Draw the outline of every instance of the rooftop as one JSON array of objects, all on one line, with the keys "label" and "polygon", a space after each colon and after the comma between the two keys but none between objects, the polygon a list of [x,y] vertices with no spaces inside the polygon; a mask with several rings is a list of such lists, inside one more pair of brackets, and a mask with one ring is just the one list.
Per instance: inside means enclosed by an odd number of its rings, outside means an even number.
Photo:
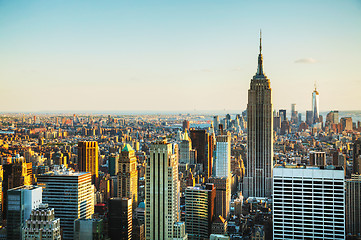
[{"label": "rooftop", "polygon": [[30,185],[25,185],[21,186],[7,190],[10,191],[25,190],[32,190],[40,188],[41,187]]},{"label": "rooftop", "polygon": [[279,168],[296,169],[306,169],[323,170],[343,170],[343,167],[339,166],[335,167],[337,166],[330,165],[324,166],[319,166],[303,165],[287,164],[283,165],[279,164],[277,164],[273,167],[275,168]]},{"label": "rooftop", "polygon": [[123,147],[122,151],[131,152],[129,151],[134,151],[134,149],[128,144],[126,144],[124,148]]}]

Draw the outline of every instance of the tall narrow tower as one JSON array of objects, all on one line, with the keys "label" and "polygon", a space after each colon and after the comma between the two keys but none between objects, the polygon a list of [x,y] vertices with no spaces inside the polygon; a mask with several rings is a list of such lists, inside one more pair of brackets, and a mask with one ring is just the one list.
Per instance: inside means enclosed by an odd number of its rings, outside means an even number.
[{"label": "tall narrow tower", "polygon": [[146,240],[173,239],[175,235],[174,231],[177,220],[178,222],[179,202],[178,163],[176,152],[173,150],[172,145],[165,140],[152,144],[150,148],[150,158],[147,159],[146,174],[145,222],[146,236]]},{"label": "tall narrow tower", "polygon": [[120,157],[118,163],[118,198],[130,198],[132,201],[133,210],[137,207],[138,203],[138,177],[137,164],[137,160],[134,149],[128,144],[122,149]]},{"label": "tall narrow tower", "polygon": [[313,119],[313,123],[315,123],[319,121],[319,92],[317,90],[316,85],[315,83],[315,88],[312,94],[312,103]]},{"label": "tall narrow tower", "polygon": [[99,150],[98,147],[98,143],[95,141],[80,141],[82,142],[78,142],[78,157],[79,171],[84,172],[90,172],[92,175],[92,183],[95,184],[98,178],[98,154]]},{"label": "tall narrow tower", "polygon": [[261,35],[260,38],[260,52],[258,58],[258,67],[257,72],[251,81],[250,88],[248,92],[247,121],[248,140],[247,145],[248,150],[247,157],[246,173],[244,178],[243,193],[244,197],[267,197],[271,196],[273,161],[273,119],[272,114],[273,110],[272,99],[272,93],[270,85],[270,81],[263,72],[263,64],[261,40]]}]

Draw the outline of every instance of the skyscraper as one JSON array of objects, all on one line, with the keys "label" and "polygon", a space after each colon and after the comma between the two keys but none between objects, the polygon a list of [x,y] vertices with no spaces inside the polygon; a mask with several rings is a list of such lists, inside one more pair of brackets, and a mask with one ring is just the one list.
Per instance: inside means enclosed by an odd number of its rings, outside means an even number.
[{"label": "skyscraper", "polygon": [[361,174],[361,138],[360,138],[356,140],[353,145],[353,171],[351,171],[355,174]]},{"label": "skyscraper", "polygon": [[92,175],[92,183],[95,184],[97,179],[98,179],[98,151],[99,151],[98,147],[98,143],[95,141],[85,141],[81,142],[78,142],[78,157],[79,171],[82,172],[90,172]]},{"label": "skyscraper", "polygon": [[352,174],[351,179],[347,179],[346,182],[346,232],[347,236],[354,236],[354,237],[358,236],[359,237],[354,239],[359,239],[361,234],[361,175]]},{"label": "skyscraper", "polygon": [[135,152],[132,147],[128,144],[122,149],[121,154],[119,159],[118,180],[118,198],[128,198],[132,199],[132,204],[134,210],[138,206],[138,178],[137,163],[137,159],[135,155]]},{"label": "skyscraper", "polygon": [[333,124],[338,124],[339,122],[339,111],[331,111],[327,114],[326,119],[326,125]]},{"label": "skyscraper", "polygon": [[281,122],[286,121],[287,117],[287,111],[284,109],[280,109],[279,111],[279,115],[281,119]]},{"label": "skyscraper", "polygon": [[213,137],[206,131],[208,130],[200,129],[191,129],[190,131],[190,135],[192,143],[192,148],[196,150],[197,152],[197,164],[202,164],[204,173],[206,178],[210,177],[212,175],[213,155]]},{"label": "skyscraper", "polygon": [[182,136],[181,141],[179,145],[179,163],[184,164],[191,164],[191,156],[192,144],[187,132],[187,130],[186,129],[184,133]]},{"label": "skyscraper", "polygon": [[8,190],[14,188],[19,187],[25,185],[31,185],[32,183],[32,163],[26,163],[24,158],[20,157],[14,157],[12,163],[3,165],[3,200],[4,206],[2,210],[3,210],[3,215],[4,219],[6,219],[7,203],[7,196]]},{"label": "skyscraper", "polygon": [[185,208],[186,212],[185,221],[186,230],[189,239],[197,239],[201,240],[204,239],[208,239],[211,232],[211,227],[214,217],[214,206],[216,194],[216,190],[213,184],[208,184],[205,186],[188,187],[185,191]]},{"label": "skyscraper", "polygon": [[96,218],[92,219],[78,219],[74,221],[74,240],[86,240],[90,239],[95,240],[103,240],[104,238],[103,225],[103,219],[99,219]]},{"label": "skyscraper", "polygon": [[117,240],[119,239],[124,240],[128,240],[132,239],[133,222],[132,221],[132,200],[129,198],[111,198],[109,201],[109,209],[108,216],[109,226],[108,228],[110,240]]},{"label": "skyscraper", "polygon": [[323,168],[313,167],[298,167],[294,166],[279,166],[275,167],[273,171],[274,180],[273,189],[273,239],[345,239],[345,214],[344,171],[342,168],[336,169],[332,166]]},{"label": "skyscraper", "polygon": [[223,178],[217,177],[213,177],[209,178],[209,183],[213,183],[216,189],[215,208],[215,215],[216,217],[221,216],[225,219],[227,219],[230,213],[231,192],[231,178],[230,176],[228,177],[221,177]]},{"label": "skyscraper", "polygon": [[314,123],[313,112],[314,111],[306,111],[306,122],[308,125],[312,125]]},{"label": "skyscraper", "polygon": [[55,218],[54,213],[54,208],[48,208],[48,204],[39,204],[39,208],[32,210],[30,217],[26,222],[23,228],[23,239],[30,239],[53,240],[61,240],[60,227],[60,218]]},{"label": "skyscraper", "polygon": [[353,125],[352,118],[350,117],[344,117],[340,119],[340,122],[342,126],[342,130],[347,131],[352,131],[353,129]]},{"label": "skyscraper", "polygon": [[63,233],[63,240],[74,239],[73,232],[74,234],[74,220],[79,219],[77,218],[84,219],[90,218],[94,211],[94,188],[91,184],[91,173],[78,172],[76,173],[62,169],[54,169],[56,170],[38,176],[38,186],[43,186],[43,202],[48,204],[50,208],[54,208],[55,213],[55,217],[62,219],[60,223]]},{"label": "skyscraper", "polygon": [[213,119],[213,126],[216,131],[217,132],[218,132],[219,126],[219,122],[220,122],[218,114],[217,116],[214,116]]},{"label": "skyscraper", "polygon": [[273,155],[273,115],[272,94],[270,84],[270,80],[263,74],[263,64],[261,38],[260,39],[260,52],[258,58],[258,69],[256,74],[251,81],[250,88],[248,92],[247,119],[247,130],[248,134],[247,139],[247,152],[246,171],[243,188],[243,195],[246,197],[267,197],[271,196],[272,191],[271,187],[272,183]]},{"label": "skyscraper", "polygon": [[118,166],[119,162],[119,155],[114,153],[111,153],[108,159],[109,173],[112,176],[117,176],[119,168]]},{"label": "skyscraper", "polygon": [[15,240],[22,239],[22,228],[25,222],[30,216],[33,209],[38,208],[42,201],[42,190],[40,187],[32,186],[22,186],[8,190],[8,194],[7,225],[7,240]]},{"label": "skyscraper", "polygon": [[145,217],[146,239],[150,240],[167,239],[172,239],[175,235],[174,230],[179,218],[179,197],[178,162],[177,157],[171,144],[164,140],[163,140],[151,145],[150,150],[150,157],[147,161],[146,170],[146,176]]},{"label": "skyscraper", "polygon": [[298,123],[298,113],[296,109],[296,104],[291,104],[291,121],[294,123]]},{"label": "skyscraper", "polygon": [[215,163],[214,172],[213,176],[218,177],[224,177],[226,178],[230,176],[230,172],[231,170],[230,165],[231,153],[231,149],[230,134],[228,133],[225,135],[220,135],[216,137],[216,146]]},{"label": "skyscraper", "polygon": [[190,126],[190,122],[188,120],[184,120],[183,123],[183,131],[189,130]]},{"label": "skyscraper", "polygon": [[313,123],[314,123],[318,122],[319,116],[319,93],[316,88],[316,86],[315,84],[315,88],[312,94],[312,103],[313,119]]}]

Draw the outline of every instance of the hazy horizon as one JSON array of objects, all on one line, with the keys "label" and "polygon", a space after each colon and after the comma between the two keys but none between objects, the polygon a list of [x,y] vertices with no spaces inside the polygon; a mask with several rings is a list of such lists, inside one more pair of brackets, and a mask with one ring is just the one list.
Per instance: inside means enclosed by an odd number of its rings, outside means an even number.
[{"label": "hazy horizon", "polygon": [[242,111],[246,109],[249,84],[256,71],[259,45],[259,29],[262,28],[263,40],[264,71],[271,81],[274,109],[290,109],[291,103],[296,103],[297,109],[302,112],[311,109],[311,95],[316,81],[320,97],[320,110],[334,110],[359,109],[361,98],[359,91],[361,87],[361,44],[361,3],[357,1],[304,1],[300,2],[278,1],[266,1],[248,2],[234,0],[205,2],[200,0],[167,2],[161,1],[112,1],[100,2],[96,1],[54,2],[39,0],[0,1],[0,93],[2,97],[0,112],[91,111],[151,111],[225,111]]}]

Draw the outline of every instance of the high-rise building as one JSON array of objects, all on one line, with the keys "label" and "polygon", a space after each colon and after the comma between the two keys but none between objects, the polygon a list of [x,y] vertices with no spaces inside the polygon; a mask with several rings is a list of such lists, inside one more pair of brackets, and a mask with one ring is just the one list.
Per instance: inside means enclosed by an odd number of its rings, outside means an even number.
[{"label": "high-rise building", "polygon": [[328,113],[326,117],[326,125],[331,124],[338,124],[339,122],[339,111],[332,111]]},{"label": "high-rise building", "polygon": [[272,93],[270,85],[270,80],[263,74],[263,62],[261,50],[262,50],[260,37],[260,52],[258,58],[258,69],[256,74],[251,81],[250,88],[248,92],[247,119],[247,151],[246,172],[243,184],[243,195],[247,198],[251,196],[254,197],[270,197],[272,192],[272,187],[273,151],[273,118],[272,114],[273,110],[272,99]]},{"label": "high-rise building", "polygon": [[301,123],[302,121],[302,113],[298,113],[298,122]]},{"label": "high-rise building", "polygon": [[352,236],[355,239],[361,239],[361,175],[352,174],[350,179],[346,179],[346,233],[348,237]]},{"label": "high-rise building", "polygon": [[345,214],[344,171],[342,168],[336,169],[332,166],[326,167],[298,167],[294,165],[290,166],[278,166],[273,169],[273,177],[274,181],[273,188],[273,239],[345,239]]},{"label": "high-rise building", "polygon": [[181,141],[179,144],[179,163],[184,164],[191,164],[191,156],[192,144],[191,140],[188,135],[187,131],[186,129],[184,133],[182,136]]},{"label": "high-rise building", "polygon": [[188,238],[187,234],[185,230],[185,223],[183,222],[177,222],[176,224],[175,222],[174,231],[174,236],[173,240],[187,240]]},{"label": "high-rise building", "polygon": [[200,129],[191,129],[190,132],[190,136],[192,143],[192,148],[196,150],[197,152],[197,164],[202,164],[205,177],[208,178],[212,175],[213,157],[213,137],[206,131],[208,130]]},{"label": "high-rise building", "polygon": [[218,114],[217,116],[214,116],[213,119],[213,126],[217,133],[218,131],[220,122]]},{"label": "high-rise building", "polygon": [[179,190],[178,169],[177,148],[173,148],[173,146],[165,140],[151,144],[150,150],[150,157],[147,161],[146,168],[146,173],[145,218],[146,239],[150,240],[167,239],[172,239],[175,235],[174,229],[179,217]]},{"label": "high-rise building", "polygon": [[294,123],[298,123],[298,113],[296,109],[296,104],[292,104],[291,107],[291,121]]},{"label": "high-rise building", "polygon": [[340,119],[340,122],[342,126],[342,130],[347,131],[352,131],[353,129],[353,125],[352,118],[350,117],[344,117]]},{"label": "high-rise building", "polygon": [[112,176],[117,176],[119,168],[118,166],[119,160],[119,156],[120,155],[113,153],[109,156],[108,160],[109,170],[109,174]]},{"label": "high-rise building", "polygon": [[351,171],[355,174],[361,174],[361,138],[360,138],[356,140],[353,145],[353,171]]},{"label": "high-rise building", "polygon": [[225,177],[221,178],[215,177],[211,177],[213,178],[209,178],[209,183],[213,183],[215,188],[216,188],[215,209],[215,216],[221,216],[225,219],[227,219],[230,213],[231,192],[231,177]]},{"label": "high-rise building", "polygon": [[109,236],[111,240],[128,240],[132,239],[133,222],[132,221],[132,200],[129,198],[111,198],[109,201],[108,222],[109,220],[108,226]]},{"label": "high-rise building", "polygon": [[74,240],[103,240],[104,238],[103,225],[103,219],[78,219],[74,221]]},{"label": "high-rise building", "polygon": [[63,169],[53,169],[55,170],[38,176],[38,186],[43,187],[43,202],[48,204],[50,208],[54,208],[55,213],[55,217],[60,218],[62,222],[60,222],[63,233],[63,239],[65,240],[74,238],[73,234],[74,232],[74,221],[77,219],[84,219],[91,218],[91,216],[94,212],[94,187],[91,183],[91,173],[78,172],[74,172]]},{"label": "high-rise building", "polygon": [[306,111],[306,123],[311,126],[314,122],[313,111]]},{"label": "high-rise building", "polygon": [[319,93],[316,88],[316,84],[315,87],[315,88],[312,94],[312,105],[313,119],[313,123],[315,123],[319,121]]},{"label": "high-rise building", "polygon": [[118,180],[118,197],[123,198],[128,198],[132,199],[133,210],[137,207],[138,203],[138,178],[137,163],[137,159],[135,155],[135,152],[132,147],[128,144],[122,149],[119,159]]},{"label": "high-rise building", "polygon": [[8,195],[7,202],[8,200],[7,217],[7,240],[17,240],[22,239],[22,228],[25,222],[30,216],[33,209],[38,208],[42,201],[42,190],[40,187],[32,186],[21,186],[8,190]]},{"label": "high-rise building", "polygon": [[324,152],[317,152],[311,151],[309,154],[309,165],[314,166],[326,166],[326,153]]},{"label": "high-rise building", "polygon": [[280,109],[279,111],[279,115],[281,119],[281,124],[282,122],[287,120],[287,114],[286,116],[287,112],[285,109]]},{"label": "high-rise building", "polygon": [[190,126],[190,122],[188,120],[184,120],[183,123],[183,131],[189,130]]},{"label": "high-rise building", "polygon": [[23,228],[23,239],[30,240],[30,239],[53,240],[61,240],[60,227],[60,219],[55,217],[53,208],[49,208],[47,204],[40,204],[38,208],[32,210],[30,217],[26,222]]},{"label": "high-rise building", "polygon": [[96,141],[81,141],[83,142],[78,142],[78,159],[79,171],[82,172],[90,172],[92,176],[92,183],[95,184],[98,178],[98,157],[99,153],[98,144]]},{"label": "high-rise building", "polygon": [[224,177],[226,178],[230,176],[231,168],[231,143],[230,139],[231,137],[229,133],[225,134],[227,135],[218,135],[216,138],[216,149],[214,165],[215,165],[213,171],[214,171],[213,176],[218,177]]},{"label": "high-rise building", "polygon": [[218,234],[223,235],[227,234],[227,220],[221,216],[216,216],[216,217],[213,223],[212,224],[212,235],[214,234]]},{"label": "high-rise building", "polygon": [[3,201],[4,205],[3,210],[3,218],[6,219],[7,203],[7,191],[10,189],[22,186],[28,186],[32,184],[32,163],[26,163],[24,158],[19,157],[15,157],[12,163],[2,165],[3,169]]},{"label": "high-rise building", "polygon": [[281,117],[278,115],[277,115],[273,117],[273,130],[277,132],[279,132],[281,127]]},{"label": "high-rise building", "polygon": [[208,184],[205,186],[188,187],[185,191],[185,209],[186,213],[185,218],[185,223],[186,231],[188,235],[188,239],[200,239],[198,240],[208,239],[211,233],[211,229],[212,223],[214,219],[214,206],[216,194],[216,190],[213,184]]}]

